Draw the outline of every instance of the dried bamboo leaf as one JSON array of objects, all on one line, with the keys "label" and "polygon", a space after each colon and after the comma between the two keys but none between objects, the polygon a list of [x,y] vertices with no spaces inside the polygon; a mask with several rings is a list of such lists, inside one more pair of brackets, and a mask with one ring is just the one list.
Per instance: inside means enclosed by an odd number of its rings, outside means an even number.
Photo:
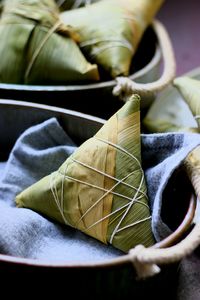
[{"label": "dried bamboo leaf", "polygon": [[132,59],[144,32],[147,27],[151,22],[156,13],[162,4],[163,0],[110,0],[102,0],[102,1],[92,4],[86,7],[68,11],[61,13],[61,19],[66,25],[70,25],[77,29],[80,37],[80,46],[82,50],[88,58],[90,60],[95,62],[105,70],[113,77],[121,75],[129,76],[129,71]]},{"label": "dried bamboo leaf", "polygon": [[139,98],[134,95],[115,115],[109,119],[96,135],[85,142],[65,161],[57,171],[47,176],[27,189],[17,196],[16,202],[19,207],[27,207],[44,214],[59,222],[72,226],[97,239],[104,243],[110,243],[117,248],[126,252],[131,248],[138,244],[142,244],[149,246],[153,244],[154,240],[151,229],[151,220],[146,191],[145,179],[141,164],[140,125]]}]

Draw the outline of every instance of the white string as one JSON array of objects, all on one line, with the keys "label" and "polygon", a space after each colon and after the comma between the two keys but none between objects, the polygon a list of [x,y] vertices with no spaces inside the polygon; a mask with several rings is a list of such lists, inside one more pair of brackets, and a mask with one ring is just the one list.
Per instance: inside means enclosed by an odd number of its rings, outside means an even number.
[{"label": "white string", "polygon": [[[97,43],[111,42],[118,43],[120,44],[118,45],[105,45],[101,47],[100,47],[92,52],[91,57],[93,57],[106,50],[115,47],[123,47],[131,51],[132,54],[134,52],[134,48],[132,44],[132,43],[125,39],[118,40],[110,38],[108,39],[100,39],[96,38],[94,39],[88,40],[80,43],[80,47],[84,47],[93,45]],[[124,15],[126,16],[124,16],[117,18],[117,20],[120,19],[131,21],[135,21],[136,20],[134,17],[128,16]],[[113,19],[112,17],[112,21],[113,23]]]},{"label": "white string", "polygon": [[99,138],[96,136],[94,136],[94,138],[102,142],[112,146],[117,149],[121,151],[122,152],[123,152],[129,156],[137,162],[140,169],[141,171],[141,165],[139,161],[135,156],[130,153],[125,149],[120,146],[113,143],[109,141],[107,141],[103,139]]},{"label": "white string", "polygon": [[200,119],[200,115],[197,115],[193,117],[197,120],[198,119]]},{"label": "white string", "polygon": [[[132,53],[133,51],[133,47],[131,43],[124,39],[118,40],[110,38],[108,39],[103,39],[93,38],[95,39],[88,40],[80,43],[80,46],[81,48],[93,45],[98,43],[111,42],[122,44],[119,46],[122,46],[128,48]],[[99,48],[104,50],[104,48],[106,49],[108,48],[115,47],[115,45],[109,46],[111,45],[108,45],[104,47]],[[93,51],[94,55],[96,55],[95,51],[94,53]],[[98,50],[99,52],[99,49]]]},{"label": "white string", "polygon": [[44,38],[34,52],[32,56],[26,69],[24,79],[25,77],[25,82],[26,82],[28,78],[34,64],[38,56],[42,49],[45,45],[48,40],[55,31],[57,30],[61,23],[59,19],[54,25],[47,33],[44,37]]},{"label": "white string", "polygon": [[[125,153],[129,156],[133,158],[138,164],[140,168],[142,175],[140,183],[138,189],[135,194],[132,201],[131,202],[128,207],[121,219],[115,228],[112,234],[110,239],[110,243],[112,243],[114,237],[118,231],[121,224],[124,219],[127,215],[132,206],[133,205],[136,198],[141,189],[144,179],[144,174],[142,170],[141,165],[139,161],[135,156],[130,153],[125,149],[121,147],[120,146],[108,141],[98,138],[95,135],[95,138],[107,144],[111,145],[116,148]],[[125,229],[123,228],[121,228],[120,231]]]},{"label": "white string", "polygon": [[[114,236],[119,232],[126,229],[146,221],[152,217],[148,217],[143,219],[127,225],[121,228],[119,228],[124,219],[135,202],[143,205],[149,208],[149,206],[141,201],[137,200],[147,195],[140,190],[144,181],[144,174],[142,170],[141,165],[139,161],[136,157],[120,146],[108,141],[102,139],[97,137],[94,137],[98,140],[109,145],[114,147],[127,155],[136,161],[140,169],[138,170],[135,170],[127,175],[121,180],[115,178],[97,169],[77,160],[72,157],[70,158],[75,162],[79,164],[103,175],[103,176],[107,176],[117,181],[112,187],[108,190],[86,182],[80,180],[66,175],[67,165],[64,171],[64,174],[58,171],[62,176],[61,189],[61,198],[60,202],[56,186],[53,186],[54,183],[52,175],[51,178],[51,182],[50,182],[52,194],[60,212],[66,224],[69,224],[65,218],[63,208],[64,210],[64,181],[66,177],[73,180],[90,186],[105,191],[105,193],[89,208],[85,212],[78,221],[77,224],[104,198],[110,193],[115,194],[120,197],[125,198],[130,202],[119,208],[95,222],[85,229],[87,230],[91,228],[104,220],[109,217],[126,208],[127,208],[113,231],[110,239],[110,243],[112,243]],[[142,174],[141,180],[138,189],[130,185],[127,186],[134,188],[136,192],[133,198],[130,198],[124,195],[116,193],[112,191],[120,184],[124,184],[124,180],[140,170]],[[140,197],[139,195],[140,192]]]},{"label": "white string", "polygon": [[[80,220],[81,221],[92,209],[104,198],[114,189],[121,183],[134,173],[135,172],[132,172],[130,173],[121,180],[116,183],[110,190],[106,190],[108,191],[103,195],[88,209],[82,216],[78,222],[78,224]],[[102,220],[101,218],[98,222],[98,223],[102,221]],[[94,224],[90,226],[90,228],[93,227]],[[140,203],[144,203],[139,201],[138,201]],[[109,215],[106,216],[106,217],[107,218]],[[145,205],[148,207],[146,204]],[[104,218],[105,220],[105,217]]]},{"label": "white string", "polygon": [[[91,187],[96,188],[102,190],[106,192],[103,196],[104,197],[106,196],[107,192],[109,192],[120,197],[125,198],[130,201],[132,201],[133,199],[126,196],[122,194],[116,193],[97,186],[86,182],[84,181],[79,180],[73,177],[71,177],[65,174],[64,176],[67,178],[80,183],[91,186]],[[91,225],[87,228],[85,229],[88,229],[99,223],[110,216],[124,208],[128,206],[130,204],[128,203],[123,206],[119,208],[113,212],[107,215],[101,219]],[[81,221],[86,214],[100,202],[98,199],[98,203],[96,202],[91,206],[77,222],[77,224]],[[140,196],[133,201],[135,202],[133,203],[138,203],[148,208],[149,210],[149,206],[145,203],[141,201],[137,200],[140,199],[143,197],[142,195]],[[116,186],[118,184],[117,182]],[[63,175],[62,172],[61,174]],[[76,225],[75,227],[77,227]]]},{"label": "white string", "polygon": [[[136,198],[140,190],[144,179],[144,175],[142,171],[142,176],[139,187],[138,188],[138,189],[135,194],[132,201],[129,205],[127,209],[119,222],[116,226],[115,229],[114,229],[110,239],[110,243],[112,243],[114,237],[117,232],[118,234],[118,230],[123,220],[124,220],[132,206],[133,205]],[[122,231],[125,228],[121,228]]]},{"label": "white string", "polygon": [[60,213],[63,219],[65,224],[68,225],[70,225],[68,221],[66,219],[64,215],[64,212],[62,207],[61,207],[58,194],[56,184],[54,184],[54,180],[56,176],[52,176],[56,174],[54,173],[52,173],[50,177],[50,188],[53,195],[53,197]]},{"label": "white string", "polygon": [[[105,192],[109,191],[108,190],[102,187],[100,187],[96,185],[86,182],[70,176],[66,174],[65,175],[59,171],[58,172],[59,174],[64,175],[65,178],[78,182],[82,184],[87,185],[93,188],[95,188],[101,190]],[[115,195],[128,200],[131,201],[132,201],[132,198],[129,197],[119,193],[112,191],[111,190],[111,194]],[[138,199],[139,199],[143,197],[143,195],[142,195],[137,198]],[[144,202],[143,204],[146,206],[146,205]]]},{"label": "white string", "polygon": [[[64,186],[65,176],[62,176],[62,181],[61,196],[61,208],[64,214]],[[64,173],[66,174],[67,168],[67,164],[65,167]]]},{"label": "white string", "polygon": [[[129,205],[128,203],[126,204],[107,215],[102,218],[94,223],[85,229],[90,229],[94,226],[98,224],[106,219],[111,216],[115,214],[121,210],[122,210],[128,206]],[[125,226],[117,231],[118,232],[119,232],[129,227],[131,227],[138,224],[143,222],[149,219],[151,219],[151,215],[150,217],[145,218],[141,220],[135,222]],[[144,204],[143,202],[135,200],[134,203],[137,203]],[[149,210],[149,208],[146,204],[145,207],[146,205]]]},{"label": "white string", "polygon": [[118,229],[118,233],[119,232],[123,230],[131,227],[144,222],[151,219],[151,216],[150,216],[148,217],[147,217],[141,220],[139,220],[131,224],[129,224],[120,229]]},{"label": "white string", "polygon": [[126,204],[125,204],[122,206],[118,208],[114,211],[110,213],[94,223],[88,227],[86,228],[89,229],[98,224],[109,217],[115,214],[121,210],[122,210],[128,206],[130,204],[128,203]]},{"label": "white string", "polygon": [[[72,156],[71,158],[72,160],[77,163],[94,171],[97,173],[98,173],[109,178],[118,182],[120,181],[121,183],[126,186],[135,190],[137,190],[137,188],[129,184],[122,181],[122,183],[121,180],[106,173],[86,164],[73,158]],[[144,196],[145,197],[147,198],[147,194],[145,192],[141,191],[141,192]],[[133,173],[138,171],[141,169],[136,169],[138,170],[134,170]]]},{"label": "white string", "polygon": [[133,48],[131,49],[126,45],[122,43],[118,45],[105,45],[101,47],[100,47],[97,49],[92,51],[91,56],[90,54],[91,59],[93,58],[99,54],[109,49],[117,47],[122,47],[127,49],[131,51],[132,52],[133,52]]}]

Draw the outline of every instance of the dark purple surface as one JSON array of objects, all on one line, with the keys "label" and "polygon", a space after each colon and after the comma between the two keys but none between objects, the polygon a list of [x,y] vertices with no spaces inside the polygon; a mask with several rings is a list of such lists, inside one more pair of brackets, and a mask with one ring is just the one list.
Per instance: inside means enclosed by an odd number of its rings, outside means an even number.
[{"label": "dark purple surface", "polygon": [[171,38],[172,44],[174,48],[176,58],[177,66],[177,75],[180,75],[197,67],[200,66],[200,0],[166,0],[157,16],[157,17],[165,26]]}]

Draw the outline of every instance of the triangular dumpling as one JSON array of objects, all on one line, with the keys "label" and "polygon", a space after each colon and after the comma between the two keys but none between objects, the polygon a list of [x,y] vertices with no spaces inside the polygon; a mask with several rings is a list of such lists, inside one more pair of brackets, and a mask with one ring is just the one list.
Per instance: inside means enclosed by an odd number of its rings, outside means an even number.
[{"label": "triangular dumpling", "polygon": [[151,22],[164,0],[102,0],[102,1],[92,4],[86,7],[64,12],[61,15],[61,20],[67,25],[71,25],[76,29],[80,36],[80,47],[87,57],[105,70],[113,77],[121,75],[128,76],[132,59],[144,32],[147,27]]},{"label": "triangular dumpling", "polygon": [[192,113],[196,120],[198,124],[198,127],[200,127],[200,81],[196,79],[194,79],[187,77],[179,77],[174,80],[174,85],[179,91],[190,108],[192,112]]},{"label": "triangular dumpling", "polygon": [[138,244],[143,244],[147,246],[153,245],[154,241],[151,229],[151,219],[147,196],[144,174],[141,165],[140,120],[140,101],[138,96],[133,96],[116,114],[109,119],[96,135],[85,142],[64,162],[58,170],[42,179],[27,189],[17,196],[16,202],[19,207],[27,207],[44,214],[62,223],[72,226],[105,243],[110,243],[117,248],[126,251]]},{"label": "triangular dumpling", "polygon": [[89,63],[85,58],[79,48],[74,39],[77,39],[77,35],[70,27],[62,25],[59,18],[59,11],[57,6],[53,0],[31,0],[27,1],[19,0],[6,0],[4,4],[3,10],[0,21],[0,54],[1,58],[0,71],[0,82],[23,84],[54,84],[79,81],[95,81],[99,80],[99,76],[97,66]]}]

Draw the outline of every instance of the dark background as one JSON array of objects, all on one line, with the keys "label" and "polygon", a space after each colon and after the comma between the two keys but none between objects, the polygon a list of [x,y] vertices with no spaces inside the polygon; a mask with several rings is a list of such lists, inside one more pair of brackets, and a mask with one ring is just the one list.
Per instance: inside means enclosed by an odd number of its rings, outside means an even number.
[{"label": "dark background", "polygon": [[[177,75],[183,74],[195,68],[200,67],[200,0],[165,0],[165,2],[157,16],[157,17],[165,26],[170,36],[175,54],[177,66]],[[200,299],[200,246],[194,253],[187,258],[183,259],[178,269],[178,281],[176,289],[176,300],[195,300]]]},{"label": "dark background", "polygon": [[175,53],[177,65],[177,75],[180,75],[193,69],[200,66],[200,0],[165,0],[165,1],[157,16],[157,17],[165,26],[171,38]]}]

